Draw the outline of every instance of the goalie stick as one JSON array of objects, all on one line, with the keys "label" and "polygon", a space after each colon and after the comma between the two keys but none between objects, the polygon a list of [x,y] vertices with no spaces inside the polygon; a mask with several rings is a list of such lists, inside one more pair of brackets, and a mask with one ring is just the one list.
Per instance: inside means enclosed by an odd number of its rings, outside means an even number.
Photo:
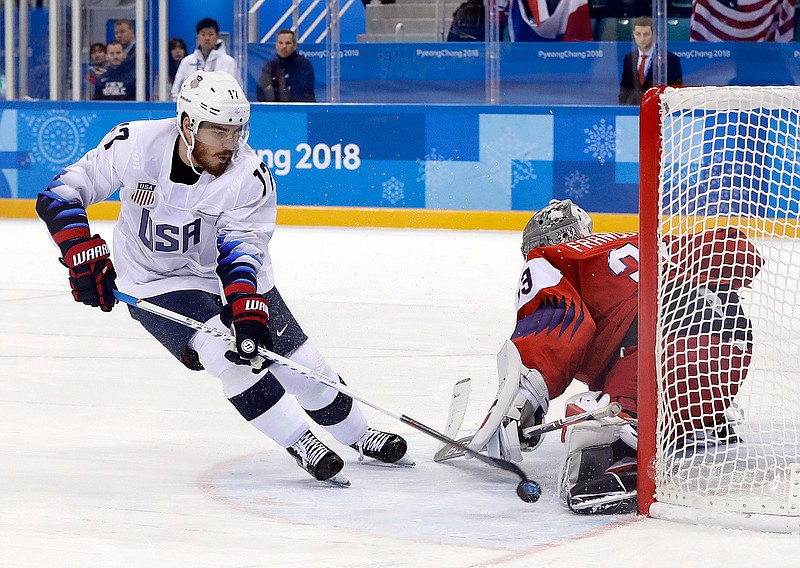
[{"label": "goalie stick", "polygon": [[[615,416],[621,411],[621,407],[618,403],[614,402],[602,408],[563,418],[536,426],[524,429],[524,433],[526,437],[540,435],[557,430],[566,425],[585,420],[597,420],[602,418]],[[434,461],[439,462],[463,456],[468,452],[461,451],[461,448],[447,447],[438,451],[434,456]],[[462,447],[466,447],[474,436],[467,436],[459,439],[459,443]]]},{"label": "goalie stick", "polygon": [[[404,414],[398,413],[368,399],[330,377],[294,362],[287,358],[259,346],[258,353],[275,363],[301,374],[310,379],[323,384],[392,418],[396,419],[441,442],[459,449],[488,465],[513,473],[521,479],[517,487],[517,494],[524,502],[536,502],[541,495],[541,488],[538,483],[528,478],[518,466],[510,462],[484,455],[464,446],[457,441]],[[114,290],[115,298],[119,301],[165,318],[180,324],[232,343],[235,339],[231,334],[168,309],[124,293],[118,290]]]},{"label": "goalie stick", "polygon": [[[464,419],[469,398],[471,386],[471,378],[466,378],[459,381],[454,385],[449,407],[447,420],[444,433],[447,437],[455,439],[462,424]],[[434,456],[434,461],[438,461],[437,456],[448,454],[450,452],[459,451],[459,449],[451,445],[441,444]],[[458,441],[463,444],[463,439]]]}]

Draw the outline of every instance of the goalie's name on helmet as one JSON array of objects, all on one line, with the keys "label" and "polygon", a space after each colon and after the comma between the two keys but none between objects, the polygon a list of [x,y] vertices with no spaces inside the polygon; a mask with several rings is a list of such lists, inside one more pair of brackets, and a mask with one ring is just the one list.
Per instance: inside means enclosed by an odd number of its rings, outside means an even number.
[{"label": "goalie's name on helmet", "polygon": [[634,232],[621,233],[619,232],[609,232],[607,233],[598,233],[572,241],[566,242],[562,245],[578,252],[584,252],[609,243],[615,242],[619,239],[623,239],[638,235]]}]

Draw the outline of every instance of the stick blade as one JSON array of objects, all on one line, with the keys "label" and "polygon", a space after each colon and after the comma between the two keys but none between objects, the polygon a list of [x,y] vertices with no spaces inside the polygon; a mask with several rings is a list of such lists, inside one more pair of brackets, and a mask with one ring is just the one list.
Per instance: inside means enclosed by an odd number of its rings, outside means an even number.
[{"label": "stick blade", "polygon": [[[464,419],[471,389],[471,378],[466,378],[455,383],[452,392],[444,434],[449,438],[455,439],[462,424]],[[458,451],[458,448],[445,444],[441,444],[434,456],[434,461],[441,461],[441,456],[452,450]]]},{"label": "stick blade", "polygon": [[[446,444],[438,450],[434,456],[434,462],[439,462],[464,456],[467,452],[461,447]],[[468,446],[474,436],[470,435],[458,439],[457,442],[463,446]]]}]

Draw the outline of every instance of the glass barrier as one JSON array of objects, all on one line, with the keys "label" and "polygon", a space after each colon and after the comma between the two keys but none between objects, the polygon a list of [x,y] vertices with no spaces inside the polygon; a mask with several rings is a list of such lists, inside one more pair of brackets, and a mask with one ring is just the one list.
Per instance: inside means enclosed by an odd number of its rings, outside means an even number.
[{"label": "glass barrier", "polygon": [[[238,62],[238,75],[252,101],[432,104],[636,105],[643,84],[726,85],[786,85],[800,82],[797,14],[791,2],[766,0],[755,10],[716,10],[723,0],[546,0],[535,15],[526,0],[254,0],[234,0],[213,8],[223,15],[215,40]],[[93,100],[172,100],[170,83],[182,54],[191,56],[201,37],[183,14],[193,6],[189,0],[155,0],[82,2],[74,0],[6,2],[0,17],[4,34],[2,45],[4,66],[0,72],[0,97],[9,99]],[[657,48],[643,64],[642,80],[638,77],[641,61],[634,38],[638,30],[647,32]],[[278,77],[274,70],[282,37],[286,57],[302,60]],[[183,49],[171,50],[170,38],[184,37]],[[119,62],[119,47],[108,45],[119,38],[126,57]],[[116,68],[116,80],[104,73]],[[104,74],[103,86],[98,90],[97,81]]]},{"label": "glass barrier", "polygon": [[[157,65],[153,58],[158,52],[156,44],[159,2],[81,2],[77,0],[51,0],[47,2],[23,0],[0,13],[4,34],[3,57],[4,63],[3,82],[7,86],[1,97],[10,100],[158,100],[155,85]],[[108,81],[97,91],[97,79],[104,74]],[[114,68],[113,79],[104,72]],[[136,77],[142,77],[141,84]]]}]

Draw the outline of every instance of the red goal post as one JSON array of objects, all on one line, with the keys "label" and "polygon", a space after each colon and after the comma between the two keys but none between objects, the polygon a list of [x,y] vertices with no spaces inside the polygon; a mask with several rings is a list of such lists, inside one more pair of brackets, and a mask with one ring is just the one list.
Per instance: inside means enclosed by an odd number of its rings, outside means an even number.
[{"label": "red goal post", "polygon": [[646,92],[641,105],[640,130],[639,437],[638,509],[645,515],[695,523],[780,532],[800,532],[800,229],[800,87],[656,87]]}]

